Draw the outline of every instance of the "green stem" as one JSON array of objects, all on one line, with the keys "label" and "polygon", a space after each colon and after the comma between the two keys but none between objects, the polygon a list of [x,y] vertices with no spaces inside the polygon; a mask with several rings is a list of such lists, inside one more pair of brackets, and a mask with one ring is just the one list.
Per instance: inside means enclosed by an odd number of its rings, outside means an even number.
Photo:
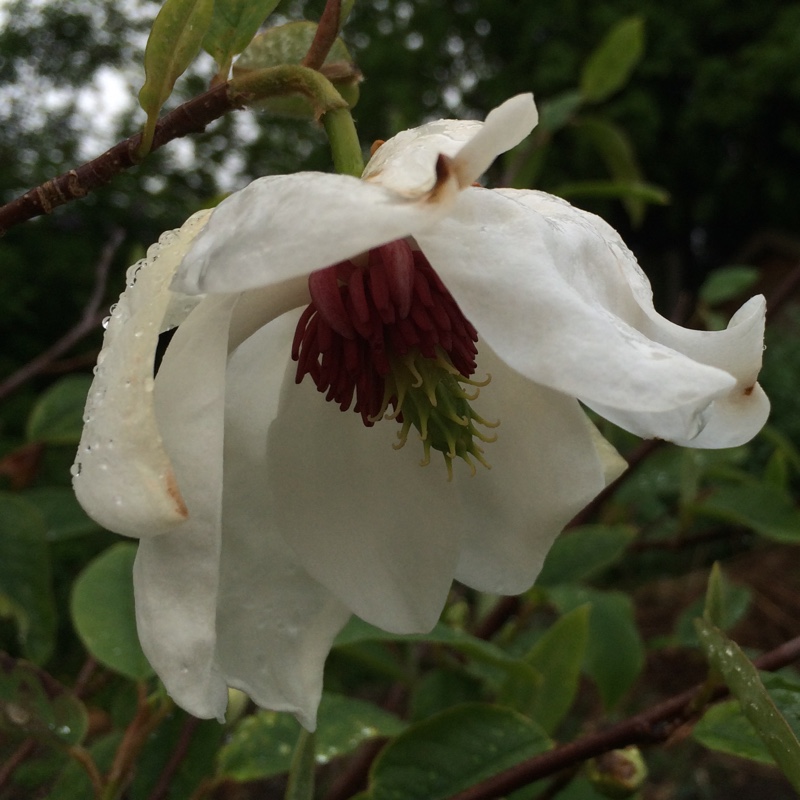
[{"label": "green stem", "polygon": [[360,177],[364,168],[363,157],[360,144],[352,116],[348,108],[339,108],[328,111],[323,115],[322,120],[330,145],[335,169],[337,173]]},{"label": "green stem", "polygon": [[289,778],[285,796],[285,800],[313,800],[315,780],[315,735],[303,728],[298,737],[289,771]]}]

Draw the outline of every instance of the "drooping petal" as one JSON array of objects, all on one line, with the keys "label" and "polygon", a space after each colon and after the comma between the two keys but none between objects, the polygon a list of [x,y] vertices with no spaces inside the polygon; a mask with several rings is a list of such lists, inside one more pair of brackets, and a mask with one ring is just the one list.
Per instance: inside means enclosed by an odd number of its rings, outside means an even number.
[{"label": "drooping petal", "polygon": [[264,327],[233,354],[228,366],[226,424],[223,529],[220,584],[217,615],[217,661],[227,683],[243,690],[258,704],[266,708],[294,713],[305,727],[313,729],[322,686],[323,665],[334,637],[350,616],[350,611],[301,567],[296,557],[278,533],[267,487],[271,479],[266,462],[267,430],[277,411],[281,385],[286,369],[297,315],[287,315]]},{"label": "drooping petal", "polygon": [[169,285],[180,262],[208,215],[204,210],[190,218],[180,230],[164,233],[159,242],[148,250],[147,258],[132,267],[128,274],[128,286],[111,314],[86,407],[84,427],[75,465],[73,484],[80,503],[91,517],[107,529],[129,536],[149,536],[172,530],[186,519],[186,508],[177,485],[170,460],[163,446],[153,407],[153,379],[154,357],[160,331],[180,320],[175,296],[169,291]]},{"label": "drooping petal", "polygon": [[[258,179],[220,204],[184,259],[173,285],[176,290],[189,294],[234,292],[259,287],[279,287],[285,283],[433,225],[449,210],[458,190],[455,175],[444,176],[449,188],[411,202],[384,188],[349,176],[317,173],[299,173]],[[432,175],[436,181],[435,163]]]},{"label": "drooping petal", "polygon": [[217,595],[221,547],[225,374],[228,351],[228,329],[237,295],[206,298],[178,329],[165,354],[156,379],[155,405],[158,424],[189,514],[181,527],[167,535],[141,540],[134,567],[134,584],[138,633],[144,652],[176,703],[196,716],[223,718],[227,701],[227,686],[215,664]]},{"label": "drooping petal", "polygon": [[362,176],[364,180],[378,183],[406,197],[416,197],[432,189],[435,182],[435,164],[440,153],[452,159],[462,188],[469,185],[483,174],[497,156],[515,146],[529,134],[539,119],[531,94],[524,94],[513,97],[489,113],[485,122],[454,120],[439,120],[400,133],[381,145],[366,167]]},{"label": "drooping petal", "polygon": [[615,468],[606,472],[612,457],[599,453],[591,425],[575,399],[535,384],[507,366],[482,341],[479,353],[479,370],[492,374],[491,383],[483,389],[473,406],[485,419],[500,419],[497,442],[485,444],[485,457],[492,467],[490,471],[481,470],[472,478],[466,470],[455,468],[455,478],[463,503],[464,535],[456,579],[479,590],[500,594],[517,594],[532,586],[553,541],[569,520],[619,474],[620,456],[616,456]]},{"label": "drooping petal", "polygon": [[448,482],[444,463],[434,460],[426,469],[419,466],[423,450],[412,436],[399,452],[391,447],[401,426],[387,419],[368,429],[356,413],[342,413],[334,403],[326,403],[309,380],[294,386],[292,364],[284,384],[279,413],[270,430],[268,446],[269,486],[275,524],[306,570],[354,612],[367,621],[389,631],[402,633],[428,631],[437,620],[450,587],[458,553],[461,533],[459,493]]},{"label": "drooping petal", "polygon": [[[416,240],[482,337],[508,365],[537,382],[582,400],[594,408],[625,410],[627,419],[640,421],[639,435],[692,440],[710,420],[710,402],[736,393],[737,377],[715,364],[729,334],[708,334],[706,364],[642,333],[639,328],[649,318],[634,300],[614,297],[619,271],[639,271],[630,255],[625,256],[577,211],[567,220],[544,217],[513,197],[482,189],[467,189],[460,194],[453,213],[434,229],[419,234]],[[751,437],[763,422],[763,409],[757,404],[745,404],[746,423],[739,426],[741,441]],[[590,272],[595,276],[592,283],[584,277]],[[757,330],[746,334],[757,339]]]}]

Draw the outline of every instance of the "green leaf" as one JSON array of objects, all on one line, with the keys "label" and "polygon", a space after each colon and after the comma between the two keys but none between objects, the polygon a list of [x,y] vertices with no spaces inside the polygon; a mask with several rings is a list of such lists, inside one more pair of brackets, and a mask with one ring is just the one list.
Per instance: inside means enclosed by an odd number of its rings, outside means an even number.
[{"label": "green leaf", "polygon": [[781,714],[761,681],[757,670],[736,644],[717,628],[701,619],[697,619],[696,624],[701,644],[711,666],[721,674],[732,694],[739,702],[745,716],[756,730],[772,756],[795,790],[800,792],[800,742],[786,720]]},{"label": "green leaf", "polygon": [[[761,738],[743,713],[739,701],[733,699],[715,705],[708,709],[693,730],[693,737],[705,747],[732,755],[775,766],[775,761]],[[800,684],[786,679],[782,674],[761,673],[761,678],[774,703],[786,719],[796,736],[800,735]]]},{"label": "green leaf", "polygon": [[713,270],[699,289],[699,299],[711,306],[716,306],[738,298],[753,287],[758,281],[760,274],[759,270],[753,267],[742,265],[735,265]]},{"label": "green leaf", "polygon": [[584,663],[584,669],[597,685],[604,705],[608,709],[616,705],[638,676],[644,664],[644,649],[635,621],[633,604],[628,596],[618,592],[602,592],[582,587],[560,586],[550,590],[551,599],[562,612],[566,613],[586,603],[590,603],[589,636]]},{"label": "green leaf", "polygon": [[111,669],[133,680],[143,680],[154,674],[140,646],[136,629],[132,573],[137,546],[127,543],[119,543],[109,548],[91,562],[83,571],[74,584],[71,605],[73,623],[78,634],[89,652],[99,661]]},{"label": "green leaf", "polygon": [[556,96],[545,100],[541,104],[539,110],[540,114],[537,128],[548,133],[553,133],[562,128],[570,121],[583,103],[583,97],[579,91],[567,91]]},{"label": "green leaf", "polygon": [[[722,576],[722,583],[721,590],[723,595],[721,614],[716,624],[721,629],[727,631],[734,627],[747,611],[749,607],[752,595],[751,591],[747,586],[734,584]],[[699,644],[693,620],[703,615],[707,601],[702,598],[694,602],[681,613],[675,629],[677,644],[687,647],[697,647]]]},{"label": "green leaf", "polygon": [[277,6],[280,0],[215,0],[211,24],[203,39],[202,46],[215,60],[227,78],[227,71],[233,57],[243,51],[251,41],[261,25]]},{"label": "green leaf", "polygon": [[592,180],[588,181],[580,181],[561,184],[552,193],[567,199],[576,197],[623,198],[639,199],[645,202],[660,205],[668,204],[670,200],[669,194],[661,188],[647,183],[632,181],[619,181]]},{"label": "green leaf", "polygon": [[204,37],[211,24],[215,0],[166,0],[155,20],[146,46],[144,59],[145,81],[138,95],[140,105],[148,117],[139,153],[140,158],[149,152],[159,111],[170,95],[177,79],[182,75],[199,51]]},{"label": "green leaf", "polygon": [[34,441],[57,445],[74,445],[79,442],[83,426],[83,413],[91,381],[90,376],[80,375],[70,375],[60,380],[42,394],[33,408],[27,422],[26,434],[28,441]]},{"label": "green leaf", "polygon": [[[218,775],[240,781],[256,780],[285,772],[289,769],[293,752],[300,730],[299,723],[289,714],[264,711],[259,712],[242,720],[233,733],[230,740],[220,751],[218,762]],[[322,763],[355,750],[362,742],[374,737],[396,735],[404,729],[404,723],[389,713],[367,702],[337,694],[324,693],[319,707],[316,740],[316,762]]]},{"label": "green leaf", "polygon": [[[185,746],[185,754],[170,780],[166,800],[184,800],[191,797],[203,779],[213,774],[216,754],[226,733],[226,729],[215,720],[195,720],[181,710],[176,710],[160,723],[150,735],[136,762],[136,769],[132,785],[129,790],[131,800],[148,800],[166,766],[178,748]],[[186,746],[187,725],[193,725],[190,737]]]},{"label": "green leaf", "polygon": [[56,624],[56,610],[52,589],[50,555],[45,536],[45,521],[34,506],[16,495],[0,493],[0,613],[12,617],[17,625],[19,640],[24,654],[37,663],[44,663],[51,654],[54,644]]},{"label": "green leaf", "polygon": [[63,541],[99,532],[103,529],[88,516],[78,502],[71,488],[47,486],[30,489],[19,495],[25,500],[35,506],[43,518],[46,526],[46,539],[50,542]]},{"label": "green leaf", "polygon": [[[71,760],[67,765],[53,786],[48,800],[86,800],[95,796],[91,782],[84,767],[75,760]],[[102,774],[106,774],[111,768],[117,751],[122,741],[123,731],[115,731],[100,738],[88,748],[90,756]]]},{"label": "green leaf", "polygon": [[525,660],[543,677],[529,715],[548,733],[552,734],[569,710],[577,693],[582,665],[588,642],[590,605],[583,605],[561,617],[537,642]]},{"label": "green leaf", "polygon": [[[574,128],[580,135],[587,139],[598,152],[611,176],[617,183],[638,186],[644,185],[642,176],[632,144],[626,134],[617,126],[601,118],[584,116],[575,121]],[[627,193],[621,197],[634,225],[639,225],[643,219],[647,200],[635,193]]]},{"label": "green leaf", "polygon": [[410,727],[383,750],[374,763],[371,771],[369,793],[370,800],[407,800],[412,797],[428,800],[442,800],[549,748],[552,744],[544,731],[529,719],[509,709],[483,704],[468,704],[447,711]]},{"label": "green leaf", "polygon": [[70,746],[79,744],[85,737],[88,727],[88,718],[84,706],[70,691],[41,669],[27,662],[14,659],[0,651],[0,729],[24,738],[31,737],[40,742],[52,745]]},{"label": "green leaf", "polygon": [[536,582],[537,586],[548,587],[566,583],[576,583],[587,579],[601,572],[613,564],[621,557],[636,535],[635,528],[620,525],[614,526],[592,525],[580,527],[565,533],[556,539],[548,554]]},{"label": "green leaf", "polygon": [[[255,37],[232,67],[235,78],[252,72],[286,64],[298,65],[305,56],[313,40],[317,26],[315,22],[299,21],[271,28]],[[352,109],[359,97],[358,78],[352,67],[353,60],[344,42],[338,37],[330,50],[320,71],[327,76],[333,85]],[[316,112],[309,99],[297,94],[284,96],[274,96],[248,105],[288,117],[305,118],[314,117]]]},{"label": "green leaf", "polygon": [[722,628],[726,617],[726,592],[725,579],[719,563],[715,562],[712,567],[709,578],[705,599],[703,617],[707,622],[718,627]]},{"label": "green leaf", "polygon": [[800,543],[800,512],[796,509],[791,496],[785,491],[775,485],[763,483],[746,483],[733,485],[720,485],[708,496],[698,503],[692,506],[694,511],[707,517],[718,519],[748,528],[767,538],[780,542],[792,544]]},{"label": "green leaf", "polygon": [[590,56],[584,66],[580,82],[580,89],[586,101],[599,102],[606,99],[625,85],[644,52],[644,23],[641,17],[633,16],[623,20],[613,27]]}]

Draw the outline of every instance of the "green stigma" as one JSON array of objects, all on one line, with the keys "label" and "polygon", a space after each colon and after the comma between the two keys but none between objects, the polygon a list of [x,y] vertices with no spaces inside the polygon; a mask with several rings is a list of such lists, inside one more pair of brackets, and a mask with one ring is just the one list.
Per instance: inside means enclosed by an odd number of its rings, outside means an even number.
[{"label": "green stigma", "polygon": [[[448,472],[448,479],[452,479],[454,458],[462,458],[475,475],[477,462],[489,469],[490,465],[483,455],[483,450],[477,442],[489,443],[497,440],[497,435],[484,432],[477,427],[496,428],[500,423],[488,421],[475,412],[470,404],[478,398],[479,388],[490,383],[491,375],[481,382],[462,376],[441,349],[437,347],[437,358],[423,357],[415,347],[401,357],[390,357],[391,369],[385,380],[384,413],[390,403],[394,405],[394,412],[379,415],[389,418],[400,418],[402,427],[398,434],[399,442],[393,446],[400,450],[406,443],[412,426],[418,431],[424,448],[422,467],[430,463],[431,450],[437,450],[443,454]],[[465,386],[475,387],[473,392],[466,391]]]}]

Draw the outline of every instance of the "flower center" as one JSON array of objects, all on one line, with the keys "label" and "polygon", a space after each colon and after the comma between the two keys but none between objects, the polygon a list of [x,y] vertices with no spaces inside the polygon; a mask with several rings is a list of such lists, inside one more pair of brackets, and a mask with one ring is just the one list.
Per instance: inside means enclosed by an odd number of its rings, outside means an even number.
[{"label": "flower center", "polygon": [[311,301],[297,324],[291,357],[298,362],[297,384],[308,374],[319,391],[345,411],[352,406],[368,428],[384,416],[401,424],[396,448],[404,446],[412,426],[418,431],[424,447],[423,465],[429,463],[431,448],[443,453],[450,477],[454,457],[463,458],[475,473],[474,459],[488,468],[477,441],[490,442],[497,438],[476,426],[497,427],[476,414],[469,404],[478,397],[477,387],[471,395],[464,386],[480,387],[489,383],[470,379],[476,370],[477,334],[421,251],[413,250],[406,240],[396,240],[355,258],[312,273],[309,277]]}]

